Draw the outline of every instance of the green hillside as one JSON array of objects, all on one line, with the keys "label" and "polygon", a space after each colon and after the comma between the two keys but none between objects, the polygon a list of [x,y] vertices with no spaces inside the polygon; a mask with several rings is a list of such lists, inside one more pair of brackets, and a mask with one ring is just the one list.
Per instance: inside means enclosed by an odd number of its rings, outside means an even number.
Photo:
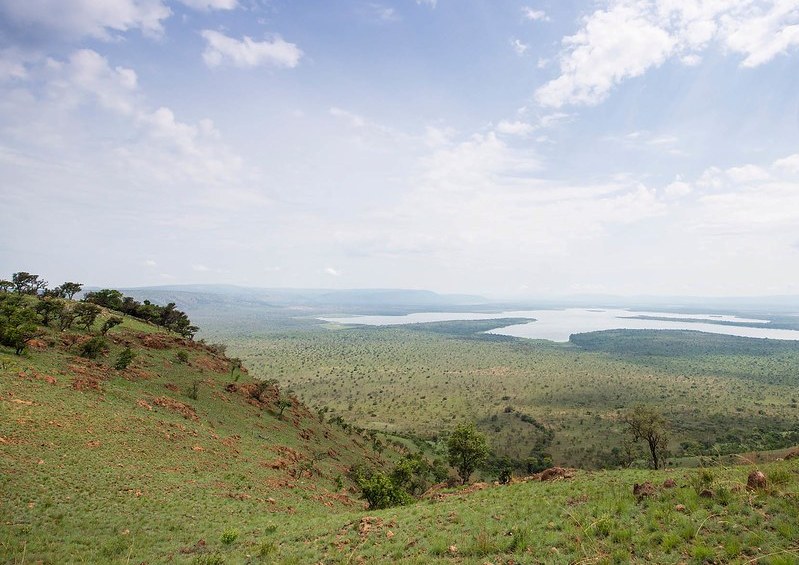
[{"label": "green hillside", "polygon": [[[40,325],[20,357],[12,347],[0,347],[0,563],[45,563],[190,560],[193,555],[232,549],[220,541],[226,532],[237,531],[236,560],[276,538],[269,533],[292,517],[326,514],[365,506],[346,475],[353,465],[382,466],[388,451],[381,458],[363,436],[320,421],[320,417],[272,383],[259,385],[218,347],[194,341],[128,316],[105,335],[106,350],[92,360],[80,355],[85,346],[114,313],[104,309],[89,330],[74,328],[61,332],[57,327]],[[135,356],[127,369],[114,369],[120,355],[128,346]],[[25,295],[26,306],[33,308],[42,300]]]}]

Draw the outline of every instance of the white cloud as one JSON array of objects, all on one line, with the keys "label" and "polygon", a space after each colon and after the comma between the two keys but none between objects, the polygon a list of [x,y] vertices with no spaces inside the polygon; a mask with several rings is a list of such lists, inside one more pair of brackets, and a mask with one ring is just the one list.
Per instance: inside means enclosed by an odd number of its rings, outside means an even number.
[{"label": "white cloud", "polygon": [[72,53],[65,64],[54,60],[49,60],[49,69],[60,75],[62,79],[54,81],[54,86],[59,89],[66,89],[63,95],[67,98],[72,94],[78,93],[95,98],[105,108],[124,115],[133,115],[136,106],[137,76],[134,70],[118,66],[112,69],[105,57],[92,50],[82,49]]},{"label": "white cloud", "polygon": [[499,133],[510,135],[527,135],[536,129],[529,123],[518,121],[511,122],[503,120],[497,125],[496,130]]},{"label": "white cloud", "polygon": [[529,49],[529,45],[522,43],[518,38],[513,38],[510,43],[517,55],[521,56]]},{"label": "white cloud", "polygon": [[745,55],[742,65],[746,67],[755,67],[767,62],[782,53],[799,44],[799,4],[793,0],[774,0],[770,2],[738,2],[740,8],[724,15],[721,20],[721,33],[724,43],[730,50]]},{"label": "white cloud", "polygon": [[252,68],[260,65],[288,68],[292,68],[298,65],[303,53],[295,44],[284,41],[281,37],[277,36],[270,40],[256,41],[246,35],[241,41],[218,32],[210,30],[205,30],[200,33],[208,43],[202,57],[209,67],[216,67],[226,62],[240,68]]},{"label": "white cloud", "polygon": [[699,198],[700,207],[693,218],[694,230],[731,237],[736,235],[758,233],[767,238],[772,236],[774,244],[794,241],[796,234],[796,227],[799,223],[799,168],[786,167],[797,155],[776,160],[773,164],[765,166],[747,164],[722,170],[716,167],[707,168],[696,184],[705,191]]},{"label": "white cloud", "polygon": [[338,277],[342,275],[341,271],[332,267],[328,267],[324,269],[325,273],[331,276]]},{"label": "white cloud", "polygon": [[98,2],[83,0],[8,0],[0,3],[0,14],[11,23],[23,28],[38,28],[48,32],[74,39],[88,36],[104,40],[110,39],[113,32],[124,32],[137,29],[146,34],[159,36],[163,31],[162,22],[171,15],[170,9],[160,0],[109,0]]},{"label": "white cloud", "polygon": [[769,172],[758,166],[749,164],[743,166],[730,168],[726,170],[726,174],[733,182],[743,184],[758,181],[767,180],[769,177]]},{"label": "white cloud", "polygon": [[431,8],[435,8],[437,4],[437,0],[416,0],[417,5],[427,5],[431,7]]},{"label": "white cloud", "polygon": [[780,159],[776,160],[774,164],[775,167],[789,172],[799,174],[799,153]]},{"label": "white cloud", "polygon": [[680,61],[686,66],[690,67],[694,66],[698,66],[702,61],[702,57],[696,54],[689,54],[681,57]]},{"label": "white cloud", "polygon": [[211,269],[205,265],[201,264],[194,264],[191,269],[197,272],[207,272],[211,271]]},{"label": "white cloud", "polygon": [[664,192],[665,196],[669,199],[678,199],[691,193],[692,189],[691,184],[682,181],[679,176],[676,180],[665,187]]},{"label": "white cloud", "polygon": [[690,2],[682,0],[605,0],[604,7],[584,17],[577,33],[564,38],[559,59],[560,75],[536,90],[536,100],[544,106],[558,107],[568,104],[594,105],[604,100],[614,86],[627,79],[639,76],[674,57],[691,66],[701,63],[700,53],[715,42],[725,50],[743,55],[742,67],[754,67],[765,63],[799,44],[799,3],[795,0],[709,0],[705,2]]},{"label": "white cloud", "polygon": [[561,75],[543,86],[536,91],[536,100],[545,106],[558,107],[568,104],[595,104],[603,100],[614,85],[624,79],[641,75],[652,66],[659,65],[668,58],[674,48],[675,40],[665,31],[651,22],[636,7],[621,3],[608,10],[599,10],[585,19],[583,27],[578,33],[563,40],[566,48],[560,59]]},{"label": "white cloud", "polygon": [[191,8],[202,11],[219,10],[228,10],[235,9],[238,5],[237,0],[178,0],[183,4]]},{"label": "white cloud", "polygon": [[147,267],[153,268],[157,266],[157,262],[154,260],[150,259],[143,261],[143,265]]},{"label": "white cloud", "polygon": [[526,19],[532,21],[548,21],[549,19],[544,11],[535,9],[526,6],[522,8],[523,16]]},{"label": "white cloud", "polygon": [[[19,115],[17,122],[5,131],[28,144],[58,146],[77,151],[81,143],[100,144],[91,153],[76,158],[91,160],[101,158],[104,167],[115,167],[123,175],[135,170],[137,179],[147,177],[165,185],[189,181],[205,187],[235,185],[243,170],[243,161],[220,142],[219,134],[210,120],[201,120],[195,124],[179,121],[171,109],[164,107],[151,109],[138,87],[137,75],[132,69],[111,65],[107,59],[93,50],[82,49],[73,52],[66,60],[47,59],[29,64],[25,67],[27,91],[12,102],[16,105],[2,109],[6,117]],[[93,138],[81,136],[101,115],[105,122],[104,131]],[[87,112],[91,112],[92,120],[84,121]],[[105,116],[98,112],[98,108],[107,111]],[[93,153],[100,150],[103,157]]]}]

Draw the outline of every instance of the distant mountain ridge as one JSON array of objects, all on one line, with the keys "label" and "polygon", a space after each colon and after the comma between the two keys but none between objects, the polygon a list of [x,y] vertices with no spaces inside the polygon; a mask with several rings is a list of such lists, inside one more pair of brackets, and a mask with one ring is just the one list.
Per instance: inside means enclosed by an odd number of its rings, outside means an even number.
[{"label": "distant mountain ridge", "polygon": [[305,289],[244,287],[232,285],[199,285],[164,285],[160,286],[125,288],[120,290],[134,296],[174,296],[185,299],[191,295],[204,297],[205,300],[214,301],[213,297],[223,296],[242,300],[282,306],[296,305],[343,306],[380,306],[387,305],[410,306],[467,305],[485,304],[491,301],[481,296],[461,294],[440,294],[429,290],[405,289]]}]

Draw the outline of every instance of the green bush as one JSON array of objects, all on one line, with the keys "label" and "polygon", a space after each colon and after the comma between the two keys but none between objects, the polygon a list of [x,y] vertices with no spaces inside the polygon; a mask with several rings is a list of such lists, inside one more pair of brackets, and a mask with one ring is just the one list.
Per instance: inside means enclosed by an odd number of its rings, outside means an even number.
[{"label": "green bush", "polygon": [[383,473],[378,471],[373,473],[367,478],[359,478],[358,484],[362,491],[362,495],[367,500],[370,509],[381,509],[406,504],[412,501],[411,497],[402,487],[398,485],[388,476]]},{"label": "green bush", "polygon": [[223,533],[221,537],[221,542],[226,545],[229,545],[236,541],[239,535],[238,531],[234,528],[227,528]]},{"label": "green bush", "polygon": [[113,367],[118,370],[123,370],[127,368],[134,359],[136,355],[130,348],[131,347],[126,347],[118,356]]},{"label": "green bush", "polygon": [[81,345],[79,352],[80,356],[90,359],[94,359],[108,352],[109,348],[107,341],[102,336],[95,336]]}]

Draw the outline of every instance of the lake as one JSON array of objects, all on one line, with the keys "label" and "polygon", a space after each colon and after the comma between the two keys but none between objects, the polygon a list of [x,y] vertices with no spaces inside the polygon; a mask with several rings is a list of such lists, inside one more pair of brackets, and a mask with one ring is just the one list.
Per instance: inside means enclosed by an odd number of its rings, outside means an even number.
[{"label": "lake", "polygon": [[[469,313],[423,312],[397,316],[382,315],[329,318],[320,319],[341,324],[353,324],[382,326],[464,320],[486,320],[504,318],[530,318],[535,320],[528,323],[517,324],[491,330],[487,333],[532,339],[543,339],[558,342],[568,342],[570,334],[616,329],[681,330],[689,330],[744,337],[799,341],[799,330],[793,330],[758,327],[770,323],[767,319],[742,318],[733,315],[701,314],[682,314],[665,312],[637,311],[618,309],[601,309],[570,308],[559,310],[536,310],[508,311],[496,313]],[[729,322],[749,324],[745,326],[723,325],[718,322]],[[656,320],[635,318],[640,316],[666,318],[670,320]]]}]

